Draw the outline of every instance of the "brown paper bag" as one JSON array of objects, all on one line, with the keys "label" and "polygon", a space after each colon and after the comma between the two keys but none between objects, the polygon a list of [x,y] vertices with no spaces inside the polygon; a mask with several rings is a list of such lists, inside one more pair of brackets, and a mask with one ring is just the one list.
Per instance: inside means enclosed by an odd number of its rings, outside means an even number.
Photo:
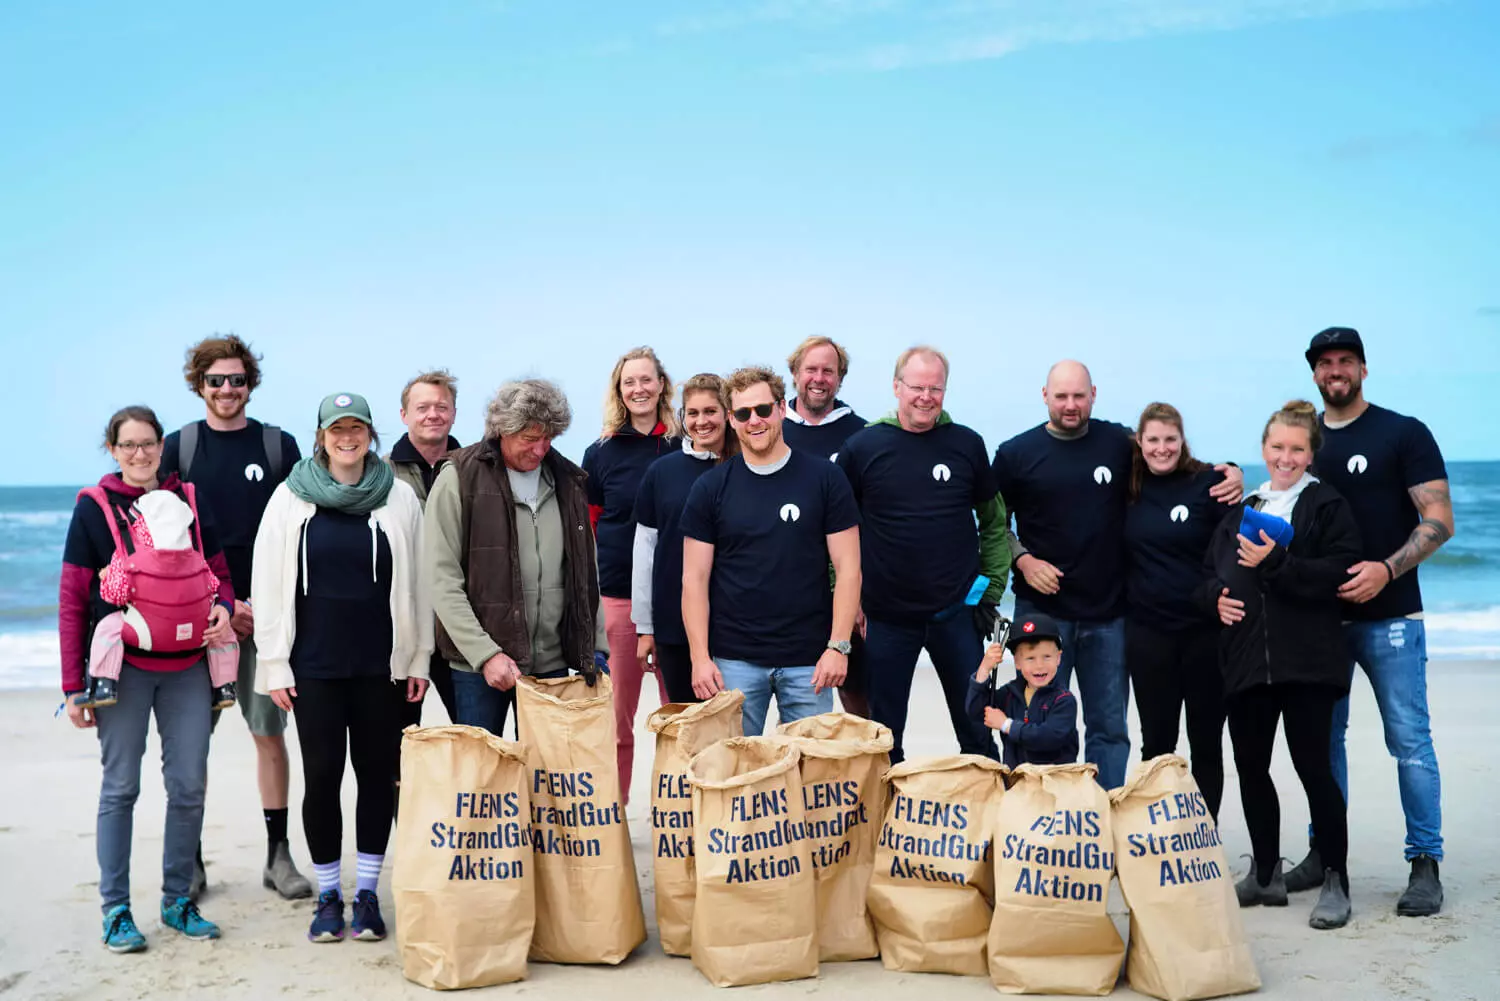
[{"label": "brown paper bag", "polygon": [[889,752],[894,741],[890,730],[877,722],[833,711],[778,726],[778,734],[794,739],[799,750],[803,801],[818,892],[818,937],[821,962],[872,959],[880,954],[867,904],[868,887],[874,864],[876,835],[884,815],[884,773],[889,767]]},{"label": "brown paper bag", "polygon": [[402,803],[396,827],[392,880],[396,937],[406,979],[439,990],[488,986],[524,979],[535,916],[527,768],[523,747],[476,727],[451,726],[423,729],[407,727],[401,746]]},{"label": "brown paper bag", "polygon": [[867,904],[875,923],[882,962],[887,969],[980,976],[986,972],[985,943],[991,920],[993,877],[990,814],[1004,790],[1005,766],[978,755],[957,755],[932,759],[904,761],[885,773],[887,806],[878,839]]},{"label": "brown paper bag", "polygon": [[1127,977],[1134,990],[1168,1001],[1187,1001],[1256,991],[1261,985],[1243,929],[1239,908],[1219,834],[1186,761],[1174,754],[1141,762],[1127,784],[1111,794],[1113,830],[1121,889],[1131,911]]},{"label": "brown paper bag", "polygon": [[1106,909],[1115,860],[1108,795],[1095,781],[1096,768],[1093,764],[1023,765],[1012,771],[1011,784],[996,813],[994,916],[988,940],[989,970],[993,984],[1004,993],[1103,995],[1111,993],[1120,972],[1125,947]]},{"label": "brown paper bag", "polygon": [[779,738],[737,737],[715,743],[693,757],[687,774],[693,790],[694,838],[697,889],[691,941],[692,963],[716,986],[735,986],[815,977],[818,972],[816,883],[807,841],[796,746]]},{"label": "brown paper bag", "polygon": [[600,674],[595,687],[589,687],[581,675],[551,679],[523,678],[515,687],[520,732],[531,771],[531,821],[535,866],[537,920],[530,955],[537,962],[620,964],[645,938],[644,918],[627,824],[621,802],[611,684],[607,675]]},{"label": "brown paper bag", "polygon": [[693,841],[692,792],[687,780],[687,765],[693,755],[718,740],[742,735],[743,692],[724,690],[702,704],[670,703],[650,715],[645,726],[657,736],[652,781],[652,827],[655,910],[662,947],[667,955],[690,956],[693,907],[696,893]]}]

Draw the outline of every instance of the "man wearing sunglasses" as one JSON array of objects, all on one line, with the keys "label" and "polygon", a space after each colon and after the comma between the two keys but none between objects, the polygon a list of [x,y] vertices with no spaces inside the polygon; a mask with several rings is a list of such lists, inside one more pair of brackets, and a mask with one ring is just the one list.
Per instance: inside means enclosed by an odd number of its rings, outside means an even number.
[{"label": "man wearing sunglasses", "polygon": [[[286,715],[266,695],[255,692],[254,617],[249,603],[253,546],[263,512],[274,490],[301,455],[294,437],[276,427],[246,417],[245,408],[260,379],[259,359],[242,339],[233,335],[209,337],[187,349],[184,376],[190,391],[204,400],[205,418],[166,436],[159,476],[174,472],[197,487],[199,501],[214,513],[236,598],[231,623],[239,640],[240,662],[237,692],[242,713],[256,745],[258,785],[268,839],[263,884],[287,899],[311,896],[311,885],[292,863],[287,836],[289,783],[289,766],[285,739]],[[190,895],[196,898],[207,884],[200,848]]]},{"label": "man wearing sunglasses", "polygon": [[[860,587],[859,516],[846,478],[823,457],[790,449],[781,435],[786,406],[783,380],[768,369],[756,367],[737,370],[723,384],[724,401],[742,453],[701,476],[691,489],[679,522],[684,536],[682,610],[691,655],[694,693],[704,700],[727,688],[744,692],[743,721],[746,735],[761,735],[772,694],[782,723],[832,711],[832,689],[844,681]],[[837,577],[832,592],[827,584],[830,561]]]},{"label": "man wearing sunglasses", "polygon": [[848,439],[837,459],[849,480],[861,514],[866,660],[871,718],[893,730],[892,761],[904,759],[903,735],[916,665],[922,649],[927,649],[940,681],[960,752],[999,758],[990,731],[966,709],[970,679],[982,657],[984,638],[994,630],[1009,568],[1005,514],[981,435],[953,421],[944,407],[949,369],[946,357],[934,347],[916,346],[900,354],[894,372],[895,411]]}]

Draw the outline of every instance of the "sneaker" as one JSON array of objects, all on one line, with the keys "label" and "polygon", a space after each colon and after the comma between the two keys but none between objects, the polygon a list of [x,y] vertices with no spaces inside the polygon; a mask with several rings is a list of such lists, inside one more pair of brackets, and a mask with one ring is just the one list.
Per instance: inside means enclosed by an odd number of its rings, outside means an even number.
[{"label": "sneaker", "polygon": [[345,923],[343,913],[343,900],[337,890],[328,890],[321,893],[318,898],[315,915],[308,932],[309,940],[316,943],[328,943],[341,941],[344,934]]},{"label": "sneaker", "polygon": [[285,899],[298,899],[312,896],[313,891],[311,883],[299,872],[292,861],[288,842],[284,839],[273,848],[268,862],[263,872],[263,886],[274,890]]},{"label": "sneaker", "polygon": [[200,941],[218,939],[221,933],[217,925],[201,916],[195,903],[188,897],[181,897],[174,900],[163,899],[161,907],[161,921],[167,927],[178,931],[188,938]]},{"label": "sneaker", "polygon": [[103,932],[102,941],[110,952],[123,954],[144,951],[147,947],[147,941],[134,922],[130,909],[125,905],[119,905],[106,912],[103,921]]},{"label": "sneaker", "polygon": [[1320,853],[1315,845],[1310,843],[1308,852],[1304,859],[1285,874],[1286,887],[1289,893],[1303,892],[1321,886],[1324,879],[1324,868]]},{"label": "sneaker", "polygon": [[352,907],[351,931],[355,939],[363,941],[380,941],[386,937],[386,926],[380,911],[377,894],[371,890],[359,890],[356,895]]},{"label": "sneaker", "polygon": [[1245,907],[1260,905],[1269,906],[1287,906],[1288,902],[1286,880],[1283,874],[1281,861],[1277,860],[1269,884],[1263,885],[1258,882],[1253,861],[1250,870],[1243,879],[1236,883],[1235,889],[1239,905]]},{"label": "sneaker", "polygon": [[1346,925],[1350,919],[1352,909],[1346,886],[1347,877],[1341,877],[1334,869],[1326,869],[1320,898],[1309,916],[1309,926],[1315,929],[1324,930],[1339,928]]},{"label": "sneaker", "polygon": [[90,678],[83,697],[79,704],[93,708],[101,708],[115,705],[118,701],[118,684],[116,680],[105,678]]},{"label": "sneaker", "polygon": [[1408,886],[1397,903],[1397,914],[1403,916],[1431,916],[1440,912],[1443,901],[1443,890],[1439,875],[1439,861],[1429,855],[1421,854],[1411,860],[1411,869]]},{"label": "sneaker", "polygon": [[232,682],[216,687],[213,692],[212,703],[212,708],[216,710],[223,710],[233,708],[237,702],[236,683]]}]

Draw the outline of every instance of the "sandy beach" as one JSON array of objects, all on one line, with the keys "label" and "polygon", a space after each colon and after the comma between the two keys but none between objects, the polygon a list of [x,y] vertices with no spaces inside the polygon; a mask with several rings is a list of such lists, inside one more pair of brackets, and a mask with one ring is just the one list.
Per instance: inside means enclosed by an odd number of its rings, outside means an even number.
[{"label": "sandy beach", "polygon": [[[98,776],[97,740],[51,715],[59,699],[46,692],[8,693],[0,705],[0,733],[8,766],[0,779],[0,856],[10,893],[0,924],[0,996],[37,999],[128,998],[174,999],[345,996],[375,999],[429,996],[402,978],[394,937],[379,944],[312,945],[304,939],[313,901],[283,902],[259,883],[265,839],[255,789],[253,748],[238,714],[226,717],[215,739],[204,837],[210,886],[201,908],[225,930],[220,942],[194,944],[160,928],[156,915],[164,802],[153,736],[137,811],[132,876],[135,912],[150,941],[149,952],[112,956],[100,945],[94,831]],[[1500,802],[1493,707],[1500,704],[1500,662],[1433,663],[1428,682],[1445,789],[1445,911],[1433,919],[1402,919],[1393,912],[1407,875],[1395,767],[1385,750],[1377,713],[1366,683],[1357,679],[1351,731],[1351,873],[1354,919],[1346,929],[1312,932],[1305,923],[1316,894],[1298,895],[1289,908],[1244,911],[1267,998],[1466,999],[1485,1001],[1500,997]],[[626,997],[708,997],[715,992],[687,960],[664,957],[655,937],[646,818],[652,741],[640,739],[629,820],[652,938],[618,969],[532,964],[528,981],[479,991],[482,996],[524,995],[544,1001],[620,993]],[[761,996],[930,998],[936,991],[951,999],[995,997],[988,980],[891,973],[873,961],[823,965],[820,979],[747,989]],[[949,753],[952,736],[931,671],[918,675],[908,741],[911,756]],[[1284,855],[1301,857],[1307,810],[1283,747],[1278,747],[1276,779],[1282,792]],[[1248,843],[1231,768],[1222,824],[1233,867],[1242,872]],[[293,739],[292,849],[301,867],[310,872],[299,819],[300,776]],[[346,882],[353,882],[352,822],[346,825]],[[426,723],[445,722],[440,703],[429,698]],[[345,776],[346,817],[352,817],[353,777]],[[395,917],[387,885],[380,888],[388,921]],[[1127,917],[1116,893],[1113,909],[1123,930]],[[1140,997],[1122,983],[1115,997]]]}]

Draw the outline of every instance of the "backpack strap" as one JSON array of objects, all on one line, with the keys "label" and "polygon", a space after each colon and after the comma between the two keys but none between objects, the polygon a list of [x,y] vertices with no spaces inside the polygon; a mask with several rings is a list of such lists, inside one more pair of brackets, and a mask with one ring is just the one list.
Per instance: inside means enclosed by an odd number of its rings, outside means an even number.
[{"label": "backpack strap", "polygon": [[78,495],[79,499],[86,496],[93,500],[100,509],[105,519],[117,552],[121,552],[127,557],[134,554],[134,543],[130,533],[130,527],[116,505],[110,499],[106,491],[96,484],[82,489]]},{"label": "backpack strap", "polygon": [[278,482],[285,479],[286,472],[283,467],[283,451],[281,435],[281,429],[277,426],[269,424],[263,424],[263,446],[268,461],[269,473],[273,474]]},{"label": "backpack strap", "polygon": [[191,467],[194,459],[200,436],[200,428],[203,421],[196,421],[183,426],[179,432],[178,469],[180,479],[185,482],[189,480]]}]

